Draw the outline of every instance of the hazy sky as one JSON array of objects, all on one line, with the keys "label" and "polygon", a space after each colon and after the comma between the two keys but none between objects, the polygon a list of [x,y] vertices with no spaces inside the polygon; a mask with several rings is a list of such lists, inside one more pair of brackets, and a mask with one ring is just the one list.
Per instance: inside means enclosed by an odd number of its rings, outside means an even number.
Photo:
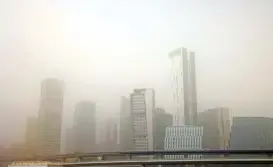
[{"label": "hazy sky", "polygon": [[273,116],[273,1],[269,0],[115,0],[0,0],[0,144],[23,140],[25,121],[27,116],[37,115],[39,102],[40,84],[42,79],[53,76],[65,80],[65,93],[64,126],[70,125],[75,103],[81,100],[91,100],[97,102],[99,115],[114,114],[119,112],[119,100],[121,95],[127,96],[133,88],[142,87],[154,87],[156,91],[157,106],[164,107],[169,111],[170,101],[170,63],[167,56],[168,52],[180,46],[184,46],[196,51],[198,102],[199,111],[212,107],[223,106],[231,108],[233,115],[238,116]]}]

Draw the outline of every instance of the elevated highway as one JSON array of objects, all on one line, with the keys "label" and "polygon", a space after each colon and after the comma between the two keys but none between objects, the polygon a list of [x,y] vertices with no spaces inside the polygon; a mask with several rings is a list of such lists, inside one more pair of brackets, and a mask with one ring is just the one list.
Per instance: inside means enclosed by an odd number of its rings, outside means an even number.
[{"label": "elevated highway", "polygon": [[[166,165],[189,164],[250,164],[273,164],[273,150],[189,150],[185,151],[143,151],[121,152],[106,152],[86,153],[64,154],[53,155],[45,156],[39,156],[39,155],[28,157],[0,157],[0,163],[4,164],[21,161],[21,162],[25,162],[34,161],[32,162],[42,161],[59,162],[60,167],[61,166],[117,166],[154,165]],[[167,155],[201,155],[204,157],[197,159],[185,159],[171,160],[163,158]],[[208,158],[210,154],[218,157],[216,158]],[[202,155],[207,155],[206,158]],[[245,158],[240,158],[243,156]]]}]

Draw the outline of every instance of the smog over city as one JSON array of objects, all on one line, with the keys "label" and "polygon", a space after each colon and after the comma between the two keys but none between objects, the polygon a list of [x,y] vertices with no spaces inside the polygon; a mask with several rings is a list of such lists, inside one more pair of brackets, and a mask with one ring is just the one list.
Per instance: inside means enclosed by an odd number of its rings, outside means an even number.
[{"label": "smog over city", "polygon": [[[47,155],[77,152],[99,152],[173,150],[185,150],[185,148],[200,149],[273,149],[273,1],[269,0],[150,0],[47,0],[0,0],[0,156],[13,156],[42,154]],[[218,126],[218,114],[224,130],[219,138],[223,139],[222,145],[209,142],[212,131],[206,130]],[[256,135],[266,136],[266,141],[253,141]],[[183,137],[176,139],[180,136],[187,135],[187,140],[196,142],[194,144],[185,142]],[[249,137],[245,143],[241,141],[244,135]],[[264,128],[272,131],[259,134]],[[175,138],[176,144],[170,143],[171,138]]]}]

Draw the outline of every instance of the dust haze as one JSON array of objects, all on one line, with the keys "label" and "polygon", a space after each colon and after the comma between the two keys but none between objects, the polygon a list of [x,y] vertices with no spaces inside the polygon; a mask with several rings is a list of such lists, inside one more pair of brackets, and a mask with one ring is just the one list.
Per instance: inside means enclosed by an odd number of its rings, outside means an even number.
[{"label": "dust haze", "polygon": [[202,111],[208,108],[222,106],[230,108],[234,116],[266,116],[273,117],[273,5],[273,1],[267,0],[225,0],[221,1],[207,0],[176,0],[104,1],[96,0],[92,1],[60,0],[0,0],[0,7],[0,145],[6,145],[16,141],[24,140],[25,121],[27,117],[37,115],[39,103],[41,81],[48,77],[55,77],[64,81],[65,87],[63,118],[64,129],[71,124],[75,103],[81,100],[90,100],[96,102],[98,119],[112,115],[119,115],[120,96],[127,96],[136,88],[154,88],[156,92],[156,106],[165,108],[168,112],[173,113],[170,109],[170,63],[168,57],[168,52],[180,46],[184,46],[192,49],[196,52],[196,59],[198,103],[198,112]]}]

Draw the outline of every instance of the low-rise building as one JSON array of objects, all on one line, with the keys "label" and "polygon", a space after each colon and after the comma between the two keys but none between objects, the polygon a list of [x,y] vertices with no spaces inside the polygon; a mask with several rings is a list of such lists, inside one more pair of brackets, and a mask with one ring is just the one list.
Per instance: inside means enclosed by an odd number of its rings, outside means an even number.
[{"label": "low-rise building", "polygon": [[[164,149],[167,151],[189,150],[200,150],[203,148],[202,147],[203,127],[199,126],[183,125],[185,126],[175,126],[167,127],[166,130]],[[166,155],[165,158],[168,159],[178,159],[191,158],[189,159],[196,158],[201,158],[201,155],[190,155],[186,156],[182,155]]]}]

